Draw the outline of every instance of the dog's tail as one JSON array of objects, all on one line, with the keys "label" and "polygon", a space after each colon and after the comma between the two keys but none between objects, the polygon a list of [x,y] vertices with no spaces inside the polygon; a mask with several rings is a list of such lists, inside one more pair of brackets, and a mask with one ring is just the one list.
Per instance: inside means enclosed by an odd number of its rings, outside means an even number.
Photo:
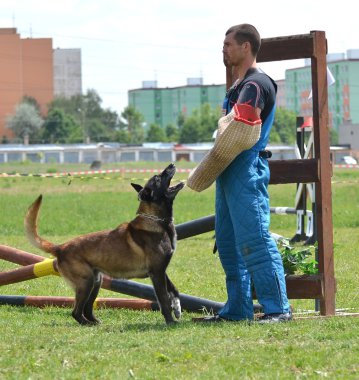
[{"label": "dog's tail", "polygon": [[57,256],[55,249],[55,244],[52,243],[42,238],[38,235],[37,226],[39,211],[42,201],[42,196],[41,194],[29,208],[26,214],[24,222],[26,235],[31,244],[45,252],[49,253],[55,256]]}]

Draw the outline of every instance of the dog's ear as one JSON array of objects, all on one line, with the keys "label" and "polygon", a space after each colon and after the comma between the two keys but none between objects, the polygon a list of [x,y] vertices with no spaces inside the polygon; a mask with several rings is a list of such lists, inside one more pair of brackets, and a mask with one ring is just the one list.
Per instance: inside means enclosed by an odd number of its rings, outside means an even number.
[{"label": "dog's ear", "polygon": [[141,185],[133,183],[131,183],[132,187],[137,191],[138,194],[143,188]]}]

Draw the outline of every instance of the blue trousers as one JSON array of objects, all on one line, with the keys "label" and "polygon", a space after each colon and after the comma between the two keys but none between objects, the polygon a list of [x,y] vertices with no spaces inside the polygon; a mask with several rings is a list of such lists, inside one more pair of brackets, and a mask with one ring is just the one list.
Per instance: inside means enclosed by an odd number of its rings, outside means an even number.
[{"label": "blue trousers", "polygon": [[251,282],[253,282],[258,301],[262,306],[265,313],[287,313],[290,308],[287,297],[285,280],[282,260],[276,244],[269,232],[270,213],[267,187],[269,182],[269,169],[267,160],[258,156],[257,150],[248,150],[241,153],[217,179],[216,184],[216,213],[215,226],[216,242],[220,258],[226,277],[226,283],[228,300],[219,315],[225,318],[236,320],[253,320],[253,304],[251,286]]}]

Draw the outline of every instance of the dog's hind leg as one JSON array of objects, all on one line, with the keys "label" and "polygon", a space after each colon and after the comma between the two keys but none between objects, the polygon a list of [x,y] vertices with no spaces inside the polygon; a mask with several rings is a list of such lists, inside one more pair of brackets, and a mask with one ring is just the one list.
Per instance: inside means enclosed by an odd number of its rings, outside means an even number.
[{"label": "dog's hind leg", "polygon": [[161,311],[161,312],[164,317],[167,324],[171,324],[177,322],[173,318],[172,314],[172,310],[171,303],[167,289],[167,283],[166,274],[163,272],[157,272],[155,273],[151,273],[150,275]]},{"label": "dog's hind leg", "polygon": [[61,256],[58,260],[58,265],[59,271],[68,283],[72,286],[75,291],[75,302],[72,314],[73,318],[79,323],[83,325],[95,324],[95,322],[88,319],[84,316],[85,307],[90,298],[90,296],[94,288],[95,281],[94,270],[88,265],[81,263],[81,266],[78,261],[73,260],[69,260]]},{"label": "dog's hind leg", "polygon": [[86,317],[84,314],[85,310],[85,307],[89,300],[94,287],[94,281],[93,276],[89,278],[81,278],[83,279],[78,278],[76,282],[75,297],[75,305],[72,314],[73,318],[79,323],[83,325],[95,324],[95,322],[88,319]]},{"label": "dog's hind leg", "polygon": [[88,300],[85,305],[83,314],[84,316],[87,320],[96,324],[100,322],[94,315],[93,312],[93,305],[97,297],[102,284],[102,273],[95,271],[94,274],[94,283],[93,288],[89,297]]},{"label": "dog's hind leg", "polygon": [[171,305],[175,316],[178,320],[181,316],[181,307],[179,295],[179,292],[166,274],[167,290],[171,301]]}]

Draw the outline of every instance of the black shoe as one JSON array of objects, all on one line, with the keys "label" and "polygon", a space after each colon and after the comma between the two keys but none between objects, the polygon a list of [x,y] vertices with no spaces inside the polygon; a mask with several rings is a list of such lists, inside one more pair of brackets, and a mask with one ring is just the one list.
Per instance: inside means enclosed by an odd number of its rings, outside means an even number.
[{"label": "black shoe", "polygon": [[268,324],[277,323],[288,322],[292,320],[292,313],[290,312],[286,313],[279,313],[265,314],[261,317],[258,318],[257,321],[260,324]]},{"label": "black shoe", "polygon": [[192,318],[192,321],[198,323],[216,323],[228,321],[232,321],[221,317],[218,315],[214,315],[212,316],[208,316],[196,318]]}]

